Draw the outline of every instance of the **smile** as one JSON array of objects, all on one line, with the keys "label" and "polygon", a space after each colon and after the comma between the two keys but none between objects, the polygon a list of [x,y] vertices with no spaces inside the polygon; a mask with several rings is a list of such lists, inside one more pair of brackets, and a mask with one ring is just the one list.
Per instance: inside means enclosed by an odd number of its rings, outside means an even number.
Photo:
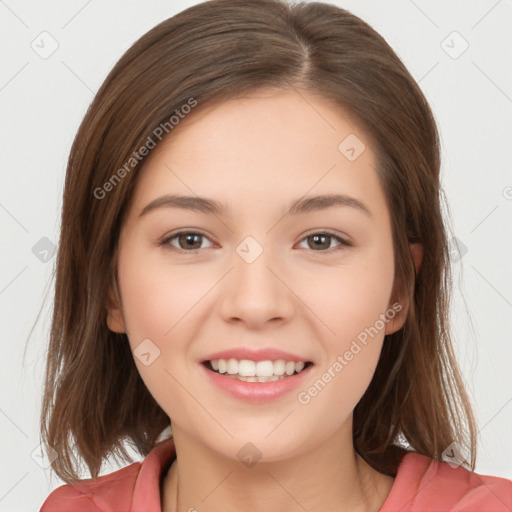
[{"label": "smile", "polygon": [[268,382],[280,380],[301,372],[306,366],[312,364],[308,362],[302,362],[286,361],[282,359],[276,360],[253,361],[248,359],[239,360],[232,358],[228,359],[218,359],[205,362],[207,368],[215,372],[241,381],[252,382]]},{"label": "smile", "polygon": [[254,402],[269,401],[277,398],[294,389],[309,373],[314,366],[312,362],[276,360],[256,361],[244,359],[238,360],[232,358],[203,361],[200,365],[211,382],[223,391],[236,398]]}]

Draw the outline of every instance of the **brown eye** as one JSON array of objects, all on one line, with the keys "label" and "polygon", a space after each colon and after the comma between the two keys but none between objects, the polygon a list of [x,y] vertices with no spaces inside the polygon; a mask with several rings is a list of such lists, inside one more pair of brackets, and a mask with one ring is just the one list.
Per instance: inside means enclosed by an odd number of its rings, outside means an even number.
[{"label": "brown eye", "polygon": [[[200,233],[196,232],[182,231],[171,236],[162,241],[159,245],[167,246],[188,252],[201,249],[202,243],[205,240],[209,240],[206,236]],[[178,245],[177,248],[175,244],[170,243],[176,239]]]},{"label": "brown eye", "polygon": [[338,236],[330,233],[315,233],[309,235],[304,238],[301,242],[306,241],[308,246],[307,248],[310,248],[317,252],[326,252],[331,248],[331,244],[333,240],[338,241],[338,246],[331,249],[337,250],[344,246],[348,246],[352,245],[349,242]]}]

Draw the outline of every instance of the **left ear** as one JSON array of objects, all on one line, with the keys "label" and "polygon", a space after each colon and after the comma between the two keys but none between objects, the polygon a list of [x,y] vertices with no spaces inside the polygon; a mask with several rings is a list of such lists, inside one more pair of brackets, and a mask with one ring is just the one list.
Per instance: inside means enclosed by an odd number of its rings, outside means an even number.
[{"label": "left ear", "polygon": [[[405,322],[409,308],[409,298],[405,296],[403,297],[398,297],[398,300],[388,305],[389,308],[396,312],[395,316],[388,322],[386,324],[385,334],[391,334],[402,328]],[[419,274],[423,258],[423,246],[419,243],[409,244],[412,257],[416,270],[416,275]]]}]

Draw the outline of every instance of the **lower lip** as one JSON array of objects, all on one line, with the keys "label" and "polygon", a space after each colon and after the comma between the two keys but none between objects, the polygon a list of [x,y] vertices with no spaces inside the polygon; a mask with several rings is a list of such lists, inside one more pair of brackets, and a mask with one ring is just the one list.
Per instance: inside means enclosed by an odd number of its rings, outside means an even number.
[{"label": "lower lip", "polygon": [[313,366],[313,363],[299,373],[284,378],[277,381],[262,383],[241,381],[209,370],[204,364],[199,364],[207,375],[211,382],[232,396],[243,400],[255,402],[261,402],[270,401],[276,399],[298,387],[301,382],[306,378]]}]

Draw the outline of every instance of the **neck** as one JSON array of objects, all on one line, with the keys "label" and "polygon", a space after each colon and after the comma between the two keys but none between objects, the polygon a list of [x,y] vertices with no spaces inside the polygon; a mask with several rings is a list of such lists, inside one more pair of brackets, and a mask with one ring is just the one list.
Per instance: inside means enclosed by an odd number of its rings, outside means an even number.
[{"label": "neck", "polygon": [[316,446],[313,450],[282,460],[267,461],[263,458],[252,466],[246,466],[237,459],[227,458],[189,437],[186,432],[173,424],[173,435],[175,442],[177,457],[166,476],[163,483],[162,512],[194,511],[209,512],[233,512],[243,510],[266,512],[270,509],[276,512],[318,512],[328,510],[339,512],[376,512],[380,509],[391,489],[394,479],[371,468],[354,450],[350,432],[340,431],[333,437]]}]

